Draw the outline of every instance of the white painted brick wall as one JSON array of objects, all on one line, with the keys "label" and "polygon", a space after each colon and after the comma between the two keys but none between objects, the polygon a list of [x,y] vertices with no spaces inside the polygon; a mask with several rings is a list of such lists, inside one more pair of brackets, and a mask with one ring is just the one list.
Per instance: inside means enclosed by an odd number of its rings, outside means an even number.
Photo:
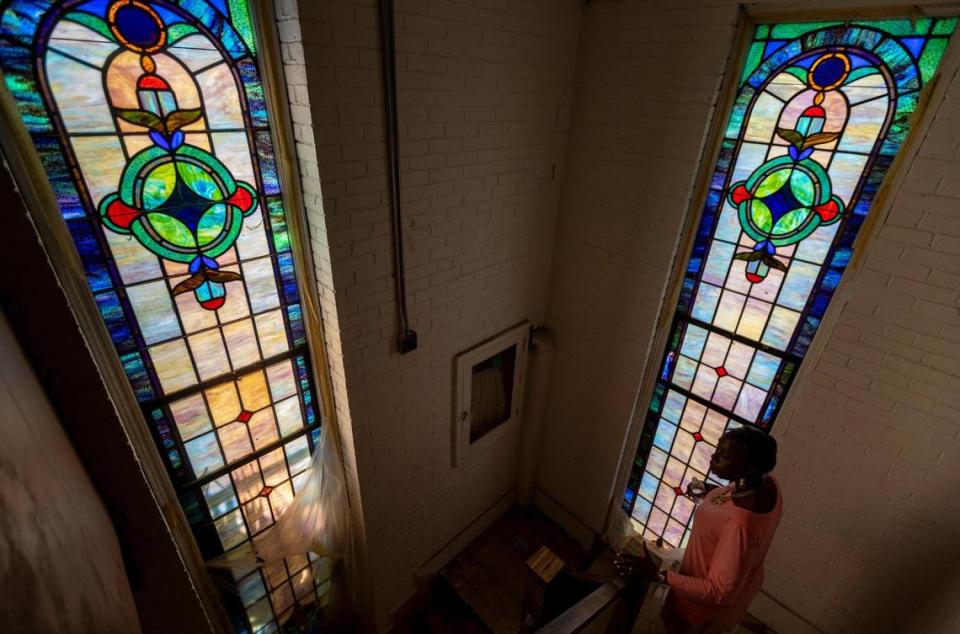
[{"label": "white painted brick wall", "polygon": [[[421,349],[403,358],[396,355],[376,7],[375,1],[299,2],[279,0],[282,38],[339,417],[367,546],[379,627],[413,587],[413,571],[513,485],[515,439],[509,439],[467,469],[449,469],[452,360],[456,353],[522,319],[545,320],[558,334],[557,366],[539,486],[591,529],[601,527],[632,403],[716,92],[732,39],[736,5],[728,0],[636,3],[594,0],[583,13],[572,125],[567,127],[580,9],[576,2],[400,0],[397,24],[406,243],[412,324],[421,336]],[[960,504],[948,483],[960,455],[957,444],[960,326],[957,321],[960,174],[957,84],[955,79],[889,213],[831,332],[814,371],[793,393],[802,406],[778,426],[783,445],[780,475],[790,496],[784,527],[769,562],[768,593],[827,631],[854,631],[902,618],[917,606],[924,584],[891,572],[922,570],[933,585],[955,537]],[[916,559],[904,562],[898,545],[916,534],[924,535]],[[559,200],[557,240],[552,225]],[[565,146],[567,163],[559,186]]]},{"label": "white painted brick wall", "polygon": [[409,314],[421,344],[414,353],[397,355],[390,219],[376,0],[304,1],[278,0],[285,58],[338,413],[348,449],[347,468],[358,476],[353,496],[360,500],[378,630],[388,626],[388,615],[414,591],[414,571],[515,485],[517,436],[508,436],[464,468],[451,468],[453,361],[456,354],[523,320],[542,323],[546,310],[561,162],[565,145],[580,9],[577,0],[505,1],[397,0],[397,68],[402,186]]},{"label": "white painted brick wall", "polygon": [[[922,600],[944,578],[960,550],[960,497],[956,475],[960,460],[960,111],[960,78],[951,72],[946,100],[929,108],[935,118],[876,238],[871,242],[846,306],[839,306],[835,327],[821,332],[825,350],[789,397],[793,413],[777,422],[782,454],[778,473],[786,492],[786,515],[767,564],[766,593],[827,632],[901,631]],[[734,1],[632,2],[596,0],[584,6],[578,68],[559,215],[547,324],[557,333],[557,358],[539,487],[590,528],[600,531],[652,331],[703,141],[703,134],[729,54],[737,13]]]}]

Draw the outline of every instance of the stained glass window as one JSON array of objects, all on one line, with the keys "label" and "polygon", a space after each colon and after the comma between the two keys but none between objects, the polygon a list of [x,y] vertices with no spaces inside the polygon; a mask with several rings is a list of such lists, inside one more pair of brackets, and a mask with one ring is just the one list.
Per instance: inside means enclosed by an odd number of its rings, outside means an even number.
[{"label": "stained glass window", "polygon": [[[98,0],[74,1],[6,0],[0,3],[0,67],[43,165],[86,272],[86,278],[205,559],[237,547],[272,524],[290,502],[303,479],[320,426],[299,295],[250,13],[246,0]],[[324,560],[304,555],[265,569],[238,571],[224,601],[238,632],[276,632],[297,604],[319,603],[329,574]]]},{"label": "stained glass window", "polygon": [[850,256],[853,242],[905,137],[921,91],[936,70],[956,23],[956,17],[803,23],[760,24],[754,28],[733,108],[727,121],[675,312],[622,507],[645,535],[680,547],[689,535],[694,505],[683,494],[691,478],[712,479],[708,464],[720,436],[728,428],[749,424],[769,431],[818,328]]}]

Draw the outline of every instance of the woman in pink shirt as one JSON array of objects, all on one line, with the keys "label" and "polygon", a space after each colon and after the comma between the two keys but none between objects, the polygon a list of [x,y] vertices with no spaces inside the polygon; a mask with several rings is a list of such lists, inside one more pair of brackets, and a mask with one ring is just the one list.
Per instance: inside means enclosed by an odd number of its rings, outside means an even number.
[{"label": "woman in pink shirt", "polygon": [[778,482],[769,474],[776,464],[777,442],[763,431],[748,427],[740,427],[726,433],[721,439],[711,461],[711,471],[717,477],[731,482],[725,487],[710,486],[695,512],[692,530],[679,572],[660,572],[650,558],[617,557],[616,564],[621,573],[667,584],[671,588],[661,614],[670,634],[718,634],[730,631],[741,621],[763,581],[763,563],[781,517],[782,499]]}]

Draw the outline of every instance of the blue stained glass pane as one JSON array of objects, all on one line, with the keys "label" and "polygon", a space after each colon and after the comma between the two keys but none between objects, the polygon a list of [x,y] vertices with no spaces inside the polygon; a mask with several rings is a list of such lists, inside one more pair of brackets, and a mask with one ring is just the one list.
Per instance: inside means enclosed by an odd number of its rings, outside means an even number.
[{"label": "blue stained glass pane", "polygon": [[246,577],[238,584],[239,594],[244,606],[250,606],[266,594],[266,592],[260,572],[256,572]]},{"label": "blue stained glass pane", "polygon": [[102,18],[106,18],[108,5],[110,4],[111,0],[91,0],[82,3],[77,7],[84,11],[98,16]]},{"label": "blue stained glass pane", "polygon": [[654,438],[654,445],[666,452],[670,451],[676,432],[678,426],[671,424],[665,420],[662,420],[658,426],[656,434]]},{"label": "blue stained glass pane", "polygon": [[193,470],[197,479],[225,465],[220,451],[215,432],[211,432],[185,443],[186,452]]},{"label": "blue stained glass pane", "polygon": [[267,195],[275,195],[280,193],[280,189],[273,146],[269,133],[265,132],[261,132],[256,134],[256,151],[258,155],[261,168],[261,176],[263,184],[263,193]]},{"label": "blue stained glass pane", "polygon": [[128,323],[125,318],[124,311],[115,292],[109,292],[96,295],[95,298],[102,317],[106,325],[117,350],[122,353],[136,348],[136,343]]},{"label": "blue stained glass pane", "polygon": [[675,423],[679,421],[682,414],[686,399],[681,395],[671,390],[666,399],[662,415],[666,419]]},{"label": "blue stained glass pane", "polygon": [[296,363],[298,378],[300,382],[301,390],[306,390],[309,385],[309,377],[304,357],[298,356],[296,359]]},{"label": "blue stained glass pane", "polygon": [[9,72],[5,71],[5,82],[7,87],[16,99],[20,116],[28,131],[33,134],[50,134],[53,130],[44,106],[41,93],[29,70],[32,59],[27,51],[18,47],[0,45],[0,50],[4,50],[2,60]]},{"label": "blue stained glass pane", "polygon": [[781,40],[772,40],[767,43],[764,52],[763,57],[765,59],[778,50],[784,46],[786,42]]},{"label": "blue stained glass pane", "polygon": [[697,292],[697,298],[692,313],[693,317],[701,321],[708,322],[712,322],[715,311],[720,298],[721,288],[708,284],[701,284]]},{"label": "blue stained glass pane", "polygon": [[284,302],[290,304],[298,302],[298,292],[294,268],[293,256],[289,253],[279,254],[277,260],[281,275],[282,281]]},{"label": "blue stained glass pane", "polygon": [[[248,58],[238,62],[237,67],[243,81],[247,104],[248,113],[251,118],[251,124],[255,127],[265,127],[267,123],[267,115],[266,102],[255,63]],[[269,195],[273,192],[264,192]]]},{"label": "blue stained glass pane", "polygon": [[59,143],[55,140],[50,138],[44,138],[35,143],[38,152],[63,218],[68,221],[85,217],[86,213],[72,177],[64,162]]},{"label": "blue stained glass pane", "polygon": [[192,491],[180,496],[180,503],[191,526],[198,527],[209,520],[204,505],[197,493]]},{"label": "blue stained glass pane", "polygon": [[166,423],[162,410],[154,410],[152,413],[155,425],[161,438],[161,442],[165,448],[172,448],[176,446],[176,442],[174,439],[169,427]]},{"label": "blue stained glass pane", "polygon": [[762,351],[757,351],[746,379],[750,383],[762,389],[768,389],[772,383],[781,362],[779,358]]},{"label": "blue stained glass pane", "polygon": [[299,304],[287,306],[287,310],[291,333],[294,341],[294,346],[306,345],[306,338],[302,318],[301,308]]},{"label": "blue stained glass pane", "polygon": [[68,227],[79,252],[86,273],[88,285],[95,292],[111,289],[113,285],[105,263],[102,258],[96,235],[88,222],[83,221],[68,222]]},{"label": "blue stained glass pane", "polygon": [[311,438],[313,445],[315,451],[320,441],[322,431],[320,427],[318,427],[310,432]]},{"label": "blue stained glass pane", "polygon": [[687,327],[684,337],[681,349],[682,354],[695,360],[699,359],[706,341],[708,334],[708,330],[692,324]]},{"label": "blue stained glass pane", "polygon": [[141,402],[149,401],[155,399],[155,394],[141,356],[139,352],[134,352],[121,356],[121,361],[124,367],[126,373],[133,387],[137,400]]},{"label": "blue stained glass pane", "polygon": [[911,53],[915,59],[919,59],[923,48],[927,40],[926,38],[903,38],[901,42]]},{"label": "blue stained glass pane", "polygon": [[645,522],[649,516],[652,506],[650,502],[644,499],[638,499],[632,513],[633,518],[640,522]]},{"label": "blue stained glass pane", "polygon": [[691,302],[696,281],[692,276],[686,276],[683,281],[678,306],[678,310],[681,314],[690,313],[690,302]]},{"label": "blue stained glass pane", "polygon": [[659,479],[648,473],[644,473],[638,492],[641,497],[653,502],[656,495],[656,492],[659,486]]},{"label": "blue stained glass pane", "polygon": [[201,487],[205,499],[210,512],[211,517],[216,518],[232,510],[238,506],[238,502],[234,492],[232,481],[229,475],[225,475],[212,481]]}]

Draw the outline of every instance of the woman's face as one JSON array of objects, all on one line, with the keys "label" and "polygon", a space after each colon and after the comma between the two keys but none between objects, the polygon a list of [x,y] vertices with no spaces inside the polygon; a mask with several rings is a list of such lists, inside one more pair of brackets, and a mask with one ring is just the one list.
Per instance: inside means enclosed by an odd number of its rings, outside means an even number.
[{"label": "woman's face", "polygon": [[736,480],[747,475],[748,468],[746,451],[742,445],[723,436],[710,460],[711,471],[718,477],[730,481]]}]

